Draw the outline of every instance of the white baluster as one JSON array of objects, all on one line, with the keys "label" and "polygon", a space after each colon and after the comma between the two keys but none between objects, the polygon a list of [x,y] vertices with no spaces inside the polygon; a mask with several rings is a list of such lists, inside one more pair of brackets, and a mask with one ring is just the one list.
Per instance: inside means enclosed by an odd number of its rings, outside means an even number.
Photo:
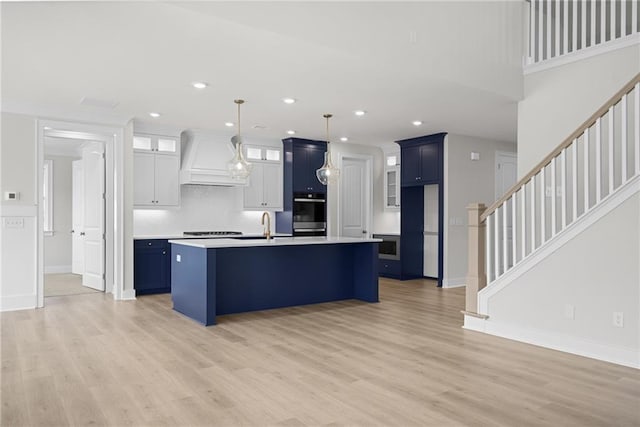
[{"label": "white baluster", "polygon": [[621,99],[621,165],[621,185],[627,181],[627,96],[628,95],[624,94]]},{"label": "white baluster", "polygon": [[566,228],[567,206],[567,199],[566,195],[567,187],[567,169],[566,160],[567,154],[566,148],[561,151],[561,177],[562,181],[561,188],[561,226],[563,230]]},{"label": "white baluster", "polygon": [[531,222],[531,234],[530,232],[531,240],[531,249],[530,253],[534,252],[536,248],[536,202],[535,179],[535,175],[531,177],[531,194],[530,192],[531,200],[531,219],[530,224]]},{"label": "white baluster", "polygon": [[516,218],[517,210],[517,200],[516,196],[519,192],[515,192],[510,200],[512,200],[511,204],[512,216],[511,220],[512,224],[512,246],[511,250],[512,260],[512,266],[515,266],[516,262],[517,250],[517,216]]},{"label": "white baluster", "polygon": [[486,263],[486,267],[487,283],[494,281],[495,275],[493,269],[493,250],[492,246],[493,238],[493,219],[496,213],[494,212],[486,218],[486,234],[485,238],[486,254],[485,259]]},{"label": "white baluster", "polygon": [[503,232],[502,244],[503,266],[503,274],[509,269],[508,258],[509,260],[508,243],[508,230],[509,208],[508,210],[509,202],[508,198],[503,204],[502,224]]},{"label": "white baluster", "polygon": [[538,38],[537,43],[537,52],[538,50],[537,60],[538,62],[544,60],[543,51],[544,46],[543,39],[543,24],[544,16],[542,8],[543,8],[543,0],[536,0],[537,6],[536,11],[538,19],[538,30],[537,34]]},{"label": "white baluster", "polygon": [[578,2],[577,0],[573,0],[572,15],[572,19],[573,23],[572,28],[572,52],[575,52],[577,49],[577,30],[578,26],[577,21],[578,14],[577,10]]},{"label": "white baluster", "polygon": [[550,235],[551,237],[555,236],[556,232],[556,157],[552,158],[550,166],[551,170],[551,231]]},{"label": "white baluster", "polygon": [[561,38],[560,33],[560,1],[556,0],[555,5],[556,3],[555,16],[555,55],[553,56],[560,56],[560,42]]},{"label": "white baluster", "polygon": [[500,225],[499,219],[500,207],[497,207],[494,213],[495,217],[494,232],[494,259],[495,275],[496,279],[501,276],[500,263],[500,247],[499,232],[500,228],[499,223]]},{"label": "white baluster", "polygon": [[631,33],[633,33],[640,30],[638,27],[638,0],[632,0],[631,2],[632,8],[632,12],[631,10],[632,16],[632,24]]},{"label": "white baluster", "polygon": [[546,27],[546,52],[545,59],[548,59],[552,57],[551,52],[551,39],[552,33],[551,28],[552,30],[551,13],[551,0],[547,0],[546,12],[546,21],[545,19]]},{"label": "white baluster", "polygon": [[596,42],[596,1],[591,1],[591,11],[590,34],[590,46],[594,46]]},{"label": "white baluster", "polygon": [[584,148],[584,173],[583,177],[584,181],[584,213],[588,212],[589,206],[589,145],[589,130],[588,128],[583,132]]},{"label": "white baluster", "polygon": [[601,119],[597,117],[595,126],[596,138],[595,166],[596,170],[595,172],[596,198],[596,203],[599,203],[601,199],[601,143]]},{"label": "white baluster", "polygon": [[616,1],[614,0],[610,0],[610,41],[615,39],[616,17],[616,9],[615,5]]},{"label": "white baluster", "polygon": [[609,190],[608,194],[612,194],[615,186],[614,179],[614,166],[615,162],[614,153],[614,107],[610,106],[608,114],[609,114],[609,136],[608,140],[609,154]]},{"label": "white baluster", "polygon": [[586,32],[587,24],[587,16],[586,12],[587,8],[587,0],[582,0],[581,9],[581,33],[580,48],[582,49],[587,47],[587,30]]},{"label": "white baluster", "polygon": [[577,219],[578,200],[577,196],[578,190],[578,172],[577,165],[578,167],[577,156],[578,158],[577,144],[578,140],[574,139],[572,143],[572,200],[572,213],[573,221]]},{"label": "white baluster", "polygon": [[603,1],[597,2],[599,3],[601,19],[600,28],[600,43],[604,43],[606,40],[606,0],[601,0]]},{"label": "white baluster", "polygon": [[524,259],[526,255],[526,183],[522,186],[521,193],[521,246],[522,254],[521,259]]},{"label": "white baluster", "polygon": [[[635,173],[640,175],[640,83],[636,83],[634,90],[635,107],[634,110],[634,130],[635,142]],[[634,1],[634,6],[636,3]],[[634,14],[635,17],[635,11]]]},{"label": "white baluster", "polygon": [[529,62],[532,63],[536,62],[535,57],[535,14],[536,13],[535,8],[536,4],[536,0],[530,0],[529,15]]},{"label": "white baluster", "polygon": [[540,226],[541,230],[540,231],[541,237],[540,244],[543,245],[546,241],[546,182],[545,177],[547,168],[543,167],[540,172],[540,182],[541,196],[540,207],[541,217]]},{"label": "white baluster", "polygon": [[622,37],[626,36],[626,14],[627,2],[626,0],[622,0],[620,3],[621,9],[621,18],[620,23],[621,21],[620,28],[620,37]]},{"label": "white baluster", "polygon": [[568,9],[569,2],[570,1],[566,0],[562,3],[564,4],[563,25],[563,44],[562,53],[564,54],[568,53],[569,49],[568,48]]}]

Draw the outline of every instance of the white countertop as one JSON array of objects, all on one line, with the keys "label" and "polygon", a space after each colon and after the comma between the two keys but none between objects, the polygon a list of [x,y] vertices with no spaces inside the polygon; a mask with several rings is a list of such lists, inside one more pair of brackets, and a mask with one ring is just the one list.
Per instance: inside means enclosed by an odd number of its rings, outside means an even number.
[{"label": "white countertop", "polygon": [[223,248],[246,247],[271,246],[306,245],[329,244],[342,244],[365,243],[381,242],[381,239],[363,238],[335,237],[276,237],[270,240],[262,239],[244,239],[246,240],[224,238],[220,239],[189,239],[169,240],[170,243],[203,248]]}]

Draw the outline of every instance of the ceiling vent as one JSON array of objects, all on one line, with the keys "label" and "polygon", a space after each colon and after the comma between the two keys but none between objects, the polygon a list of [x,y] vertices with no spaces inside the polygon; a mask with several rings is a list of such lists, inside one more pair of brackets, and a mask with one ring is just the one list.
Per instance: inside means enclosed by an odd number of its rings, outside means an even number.
[{"label": "ceiling vent", "polygon": [[80,100],[80,104],[86,106],[105,109],[114,109],[119,103],[113,100],[107,100],[95,98],[88,97],[84,97]]}]

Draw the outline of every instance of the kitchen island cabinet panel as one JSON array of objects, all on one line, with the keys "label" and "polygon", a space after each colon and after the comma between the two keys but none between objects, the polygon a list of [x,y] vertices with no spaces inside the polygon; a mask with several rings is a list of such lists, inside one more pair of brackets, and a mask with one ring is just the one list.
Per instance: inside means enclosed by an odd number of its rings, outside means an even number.
[{"label": "kitchen island cabinet panel", "polygon": [[347,243],[330,243],[326,240],[321,244],[301,244],[293,237],[292,244],[269,243],[264,241],[230,243],[231,247],[197,247],[186,241],[172,241],[172,298],[175,310],[205,325],[215,324],[215,316],[220,315],[334,301],[354,298],[369,302],[378,302],[378,254],[377,241],[366,241],[355,239]]}]

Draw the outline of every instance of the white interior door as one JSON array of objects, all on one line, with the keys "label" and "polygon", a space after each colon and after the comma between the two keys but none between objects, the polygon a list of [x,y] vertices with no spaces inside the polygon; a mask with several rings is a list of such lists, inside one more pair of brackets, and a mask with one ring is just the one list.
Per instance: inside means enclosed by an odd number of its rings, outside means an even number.
[{"label": "white interior door", "polygon": [[428,277],[438,278],[438,256],[439,218],[438,212],[439,206],[438,192],[439,188],[438,184],[424,185],[424,214],[423,261],[423,276]]},{"label": "white interior door", "polygon": [[76,160],[72,162],[72,273],[77,274],[84,274],[84,208],[84,200],[83,171],[82,160]]},{"label": "white interior door", "polygon": [[369,168],[370,163],[367,159],[347,158],[343,158],[342,162],[340,182],[340,235],[346,237],[367,237],[371,231],[368,229],[370,213],[370,175]]},{"label": "white interior door", "polygon": [[104,246],[104,196],[105,188],[104,165],[104,146],[99,143],[89,143],[83,150],[84,205],[84,264],[83,285],[98,290],[104,291],[105,287],[104,272],[105,259]]}]

